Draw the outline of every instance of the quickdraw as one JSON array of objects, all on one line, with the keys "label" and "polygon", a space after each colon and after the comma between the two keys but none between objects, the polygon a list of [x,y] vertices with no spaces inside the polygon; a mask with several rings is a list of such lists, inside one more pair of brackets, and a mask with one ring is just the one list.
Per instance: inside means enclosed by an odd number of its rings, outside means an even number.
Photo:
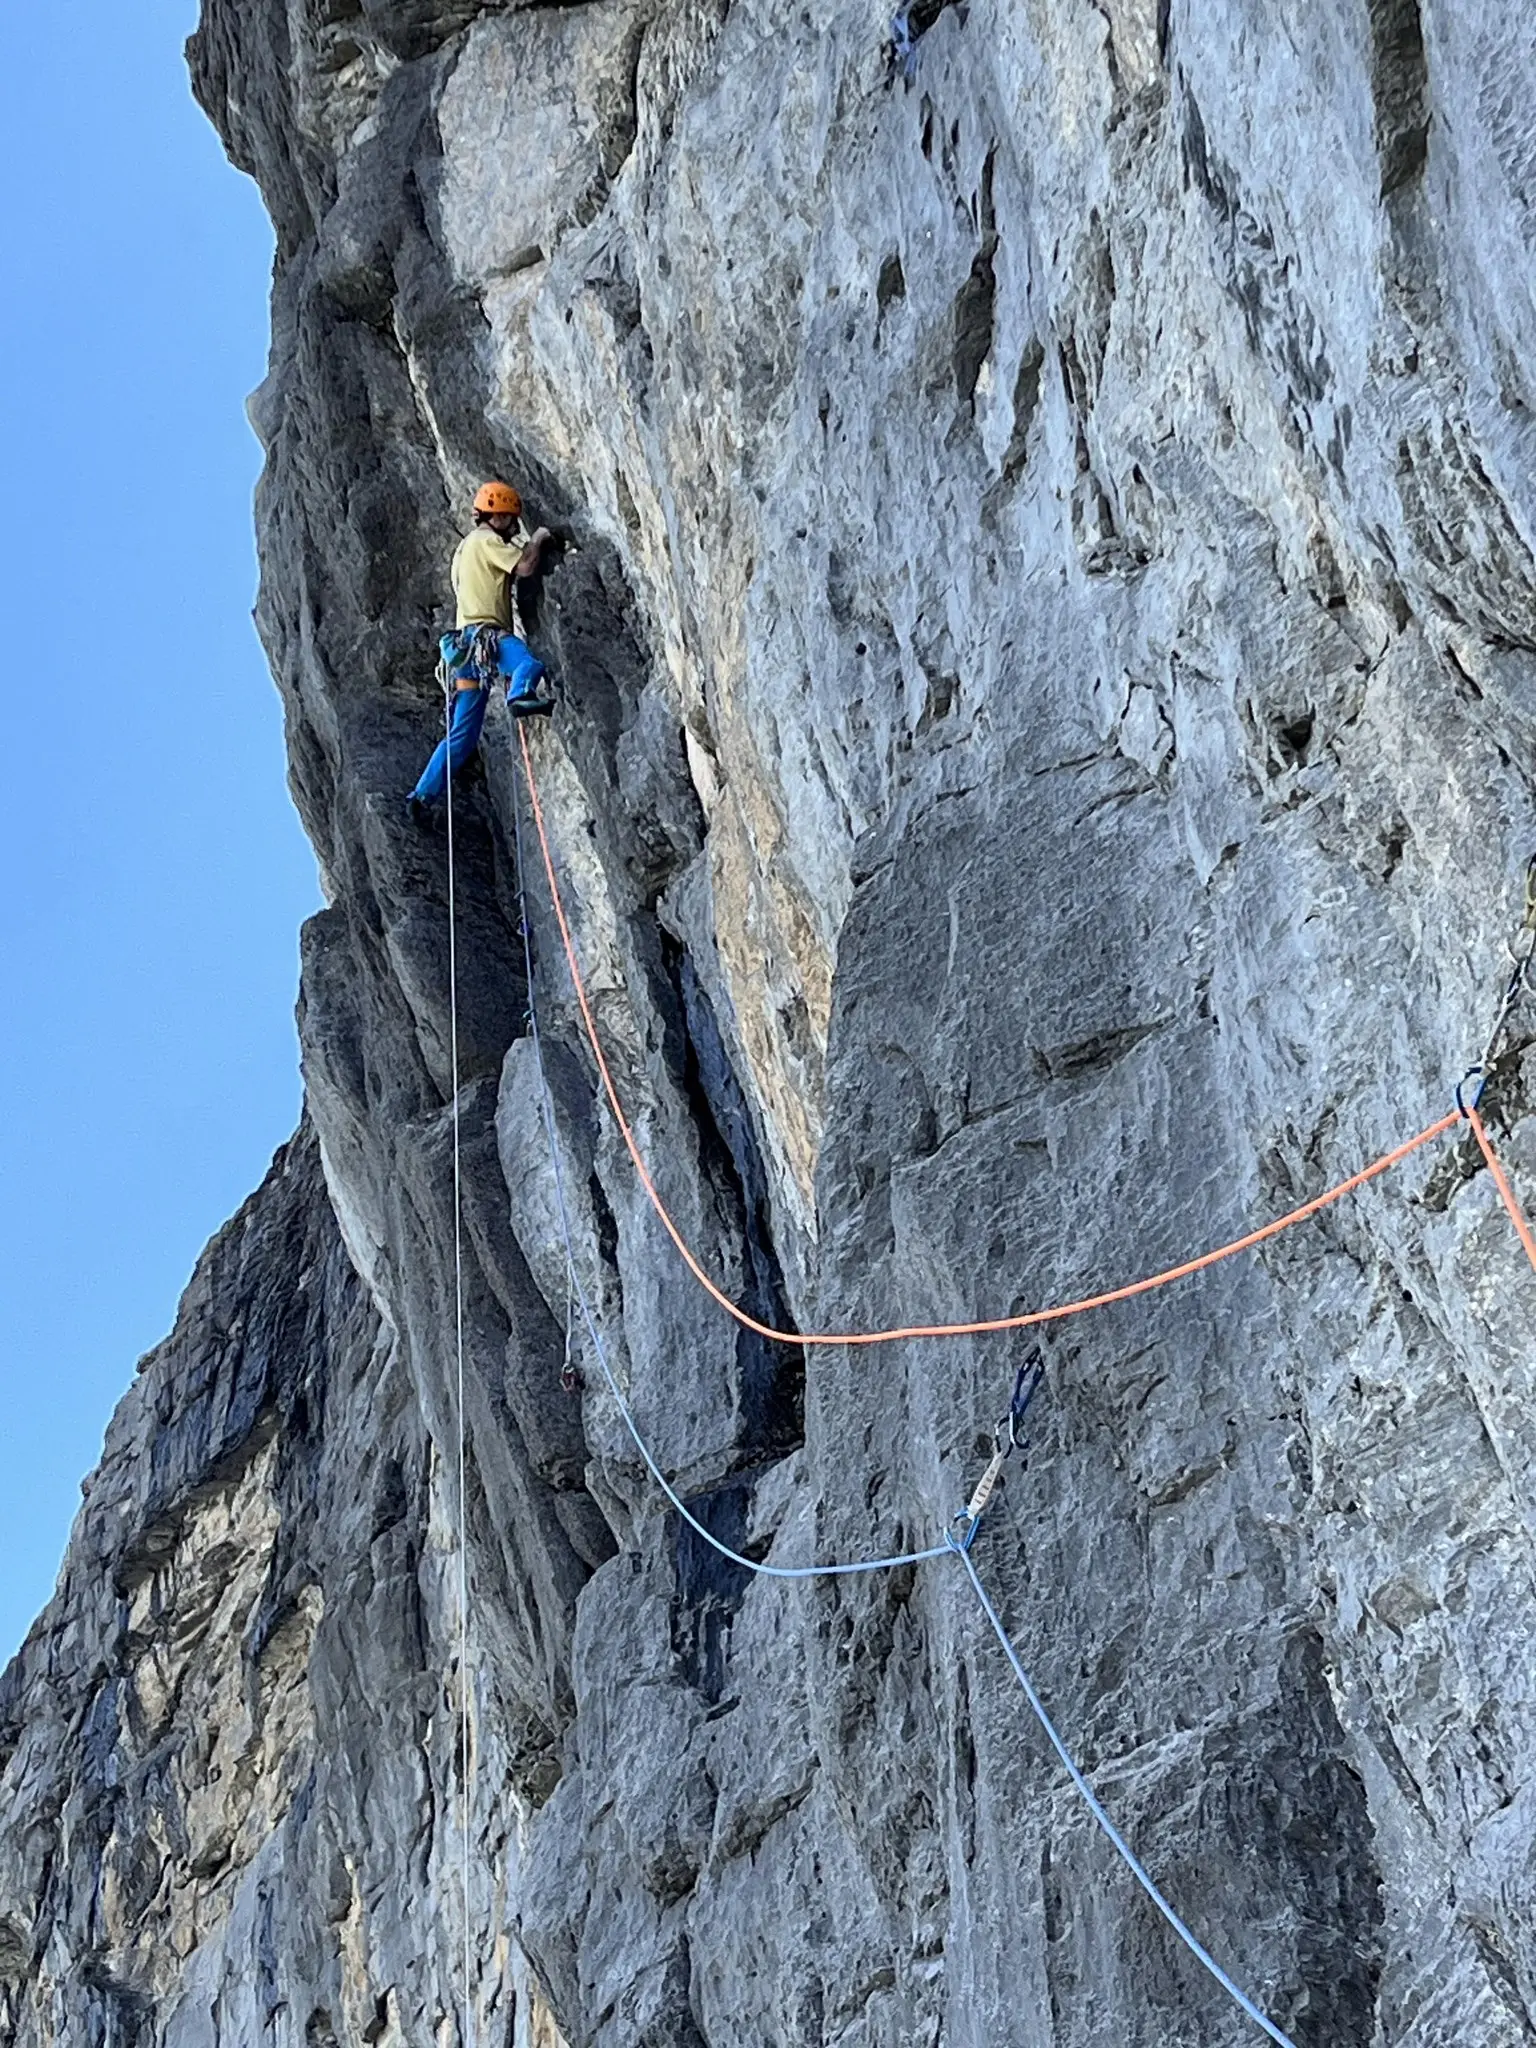
[{"label": "quickdraw", "polygon": [[1022,1430],[1027,1410],[1044,1378],[1044,1359],[1038,1347],[1032,1347],[1016,1374],[1008,1411],[998,1422],[994,1430],[994,1450],[966,1508],[955,1517],[955,1524],[965,1524],[961,1544],[968,1548],[1009,1458],[1016,1451],[1024,1451],[1028,1446]]},{"label": "quickdraw", "polygon": [[569,1256],[566,1265],[567,1287],[565,1322],[564,1355],[560,1375],[560,1386],[568,1396],[584,1392],[584,1378],[575,1360],[573,1340],[576,1305],[576,1286],[574,1266]]}]

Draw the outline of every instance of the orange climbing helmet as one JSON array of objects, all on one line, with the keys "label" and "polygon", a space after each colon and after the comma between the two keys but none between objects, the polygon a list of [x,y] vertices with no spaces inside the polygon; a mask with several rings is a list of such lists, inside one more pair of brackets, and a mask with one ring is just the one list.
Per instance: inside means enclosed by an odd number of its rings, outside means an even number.
[{"label": "orange climbing helmet", "polygon": [[503,482],[494,480],[483,483],[477,491],[474,500],[474,509],[476,513],[487,515],[509,514],[515,517],[520,514],[522,507],[521,495],[515,488]]}]

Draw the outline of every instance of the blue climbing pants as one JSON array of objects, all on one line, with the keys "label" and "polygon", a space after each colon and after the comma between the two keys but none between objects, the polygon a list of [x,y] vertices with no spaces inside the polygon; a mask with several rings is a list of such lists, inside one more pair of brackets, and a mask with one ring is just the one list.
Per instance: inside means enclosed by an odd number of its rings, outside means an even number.
[{"label": "blue climbing pants", "polygon": [[443,797],[449,769],[456,777],[477,749],[490,696],[489,687],[455,688],[450,733],[437,745],[412,795],[421,802],[436,802]]},{"label": "blue climbing pants", "polygon": [[544,665],[534,657],[524,641],[509,633],[501,639],[498,652],[498,668],[507,679],[507,701],[536,694],[545,673]]},{"label": "blue climbing pants", "polygon": [[[478,629],[472,627],[441,636],[440,654],[455,682],[452,718],[448,736],[437,746],[412,795],[422,802],[437,802],[443,795],[448,771],[457,775],[477,749],[490,696],[490,681],[484,669],[474,663],[473,652]],[[506,680],[507,701],[536,696],[546,670],[519,637],[511,633],[501,636],[497,651],[497,670]],[[459,687],[464,677],[480,677],[479,687]]]}]

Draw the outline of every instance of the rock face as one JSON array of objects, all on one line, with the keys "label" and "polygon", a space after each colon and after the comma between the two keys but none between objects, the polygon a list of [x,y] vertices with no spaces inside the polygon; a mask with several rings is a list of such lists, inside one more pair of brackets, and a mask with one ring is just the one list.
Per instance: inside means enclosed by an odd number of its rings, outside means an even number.
[{"label": "rock face", "polygon": [[[1525,12],[1476,0],[982,0],[914,8],[905,67],[878,5],[818,16],[775,0],[208,0],[190,53],[197,91],[277,223],[272,370],[252,409],[266,446],[261,624],[288,713],[292,787],[328,884],[303,955],[307,1125],[206,1259],[113,1425],[56,1593],[0,1690],[0,2040],[22,2047],[567,2041],[575,2048],[1119,2048],[1260,2038],[1138,1895],[1047,1751],[957,1565],[794,1585],[725,1564],[667,1510],[629,1441],[570,1302],[520,931],[525,915],[577,1272],[655,1455],[710,1527],[780,1564],[930,1545],[970,1493],[1026,1343],[1009,1336],[846,1349],[771,1344],[733,1326],[683,1271],[601,1104],[536,859],[519,894],[516,740],[497,707],[455,817],[466,1463],[459,1483],[446,845],[400,805],[435,734],[430,646],[461,511],[480,475],[507,474],[564,540],[530,627],[565,694],[531,751],[598,1021],[643,1150],[686,1238],[735,1300],[796,1331],[996,1315],[1133,1279],[1280,1213],[1431,1122],[1488,1028],[1535,829],[1536,43]],[[1533,1276],[1474,1149],[1449,1142],[1244,1260],[1054,1328],[1033,1433],[972,1553],[1066,1739],[1182,1914],[1299,2048],[1511,2048],[1536,2040]],[[1536,1028],[1521,1010],[1486,1101],[1518,1187],[1536,1197]]]}]

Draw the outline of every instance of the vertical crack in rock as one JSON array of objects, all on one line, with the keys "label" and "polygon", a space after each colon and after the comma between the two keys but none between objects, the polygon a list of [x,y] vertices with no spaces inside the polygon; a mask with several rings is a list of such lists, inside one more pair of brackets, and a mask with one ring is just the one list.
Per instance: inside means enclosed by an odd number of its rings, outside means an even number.
[{"label": "vertical crack in rock", "polygon": [[1012,431],[1003,458],[1001,474],[1004,482],[1014,485],[1022,475],[1027,462],[1029,433],[1039,404],[1041,371],[1044,364],[1044,351],[1038,337],[1031,336],[1021,356],[1014,386]]},{"label": "vertical crack in rock", "polygon": [[[694,1107],[694,1120],[704,1140],[704,1156],[715,1183],[729,1199],[729,1232],[744,1247],[746,1285],[739,1305],[759,1321],[780,1329],[793,1327],[780,1264],[773,1243],[768,1183],[748,1105],[726,1053],[719,1027],[690,955],[683,951],[674,961],[686,1033],[684,1088]],[[759,1457],[781,1455],[797,1446],[803,1439],[804,1354],[794,1347],[769,1341],[740,1325],[735,1334],[745,1450]]]},{"label": "vertical crack in rock", "polygon": [[974,400],[981,369],[993,347],[996,288],[995,263],[999,241],[993,198],[995,150],[989,150],[983,169],[978,199],[980,243],[966,280],[955,300],[953,362],[956,395],[963,406],[970,406]]},{"label": "vertical crack in rock", "polygon": [[1375,141],[1381,165],[1381,196],[1385,201],[1421,176],[1427,161],[1430,116],[1429,81],[1419,0],[1367,0],[1371,34]]},{"label": "vertical crack in rock", "polygon": [[[732,1563],[679,1517],[676,1523],[677,1590],[673,1608],[672,1641],[687,1682],[712,1708],[721,1702],[726,1682],[728,1632],[753,1576],[747,1568]],[[689,1500],[690,1509],[719,1541],[747,1555],[747,1486],[738,1483]]]}]

